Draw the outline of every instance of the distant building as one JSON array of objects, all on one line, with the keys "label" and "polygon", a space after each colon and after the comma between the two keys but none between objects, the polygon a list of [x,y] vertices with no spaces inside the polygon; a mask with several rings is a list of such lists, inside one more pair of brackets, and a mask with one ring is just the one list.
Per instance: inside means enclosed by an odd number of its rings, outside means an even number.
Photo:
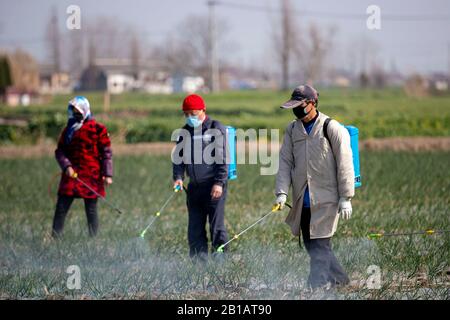
[{"label": "distant building", "polygon": [[134,91],[142,89],[143,82],[140,79],[140,75],[145,73],[145,68],[137,68],[131,64],[130,59],[96,59],[94,64],[84,70],[79,80],[77,90],[82,91],[107,91],[112,94],[120,94],[125,92]]},{"label": "distant building", "polygon": [[169,94],[173,93],[173,90],[172,83],[171,79],[167,79],[166,81],[150,81],[144,82],[143,86],[141,87],[144,92],[152,94]]},{"label": "distant building", "polygon": [[174,75],[173,75],[171,80],[172,84],[172,92],[175,93],[194,93],[200,91],[204,88],[205,84],[205,82],[203,78],[199,76],[187,76],[183,74],[176,74]]},{"label": "distant building", "polygon": [[430,75],[427,80],[428,80],[428,86],[431,91],[436,93],[445,92],[449,90],[449,76],[445,74],[441,73],[437,73]]},{"label": "distant building", "polygon": [[95,59],[95,65],[89,67],[84,70],[80,78],[77,90],[82,91],[107,91],[112,94],[120,94],[125,92],[136,91],[145,92],[153,94],[190,93],[201,91],[205,88],[205,81],[202,77],[193,75],[178,74],[170,75],[163,66],[159,65],[157,61],[146,61],[146,63],[140,63],[138,67],[132,64],[130,59]]},{"label": "distant building", "polygon": [[20,90],[16,88],[12,87],[9,87],[6,91],[4,99],[6,104],[9,106],[13,107],[20,106],[28,106],[32,104],[39,104],[41,101],[39,95],[35,92]]},{"label": "distant building", "polygon": [[347,70],[339,68],[330,68],[323,79],[319,82],[321,86],[326,87],[348,88],[357,83],[357,81],[352,73]]},{"label": "distant building", "polygon": [[118,73],[114,74],[110,73],[107,73],[107,91],[113,94],[120,94],[125,92],[132,91],[135,87],[135,81],[134,77],[129,75]]},{"label": "distant building", "polygon": [[228,66],[222,68],[220,78],[221,81],[220,88],[224,90],[243,90],[266,89],[273,89],[277,87],[277,83],[266,71],[253,68],[241,68]]},{"label": "distant building", "polygon": [[40,94],[67,94],[71,93],[73,88],[69,74],[65,72],[54,72],[52,67],[41,65],[40,68],[40,72],[39,76],[40,80],[40,86],[39,90]]},{"label": "distant building", "polygon": [[333,84],[337,87],[343,88],[347,88],[351,86],[352,83],[350,78],[344,75],[337,75],[333,80]]},{"label": "distant building", "polygon": [[136,85],[138,90],[144,92],[152,94],[169,94],[173,93],[172,80],[168,72],[167,72],[162,68],[150,68],[141,70],[138,81]]},{"label": "distant building", "polygon": [[17,50],[12,53],[6,53],[0,54],[0,94],[6,104],[11,106],[26,105],[37,103],[38,99],[39,83],[39,70],[36,62],[32,56],[26,52],[21,50]]},{"label": "distant building", "polygon": [[79,85],[74,89],[77,91],[105,91],[107,88],[107,78],[106,74],[102,69],[95,65],[91,65],[85,69],[82,73],[79,81]]},{"label": "distant building", "polygon": [[255,80],[247,79],[230,79],[228,83],[229,89],[234,90],[253,90],[258,88],[258,85],[256,81]]}]

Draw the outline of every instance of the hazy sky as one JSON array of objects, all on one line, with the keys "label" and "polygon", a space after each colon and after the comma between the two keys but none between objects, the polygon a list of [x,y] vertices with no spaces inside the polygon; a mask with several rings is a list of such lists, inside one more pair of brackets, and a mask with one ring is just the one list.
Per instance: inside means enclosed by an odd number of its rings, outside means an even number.
[{"label": "hazy sky", "polygon": [[[378,61],[388,68],[395,62],[396,67],[403,72],[425,72],[436,71],[449,72],[450,24],[450,0],[340,0],[321,0],[315,1],[291,0],[299,12],[298,19],[300,33],[311,21],[324,29],[333,27],[337,30],[335,48],[332,58],[335,65],[345,68],[352,66],[357,68],[361,54],[361,38],[372,43],[370,50],[377,53]],[[92,20],[100,16],[111,16],[144,31],[150,44],[159,42],[186,17],[192,14],[207,14],[206,0],[116,0],[81,1],[71,0],[0,0],[0,48],[22,47],[30,52],[40,61],[44,61],[48,56],[44,41],[46,25],[53,5],[57,7],[61,29],[65,28],[66,8],[71,4],[79,5],[81,9],[83,28],[83,19]],[[227,21],[229,26],[227,41],[233,44],[232,49],[218,53],[229,60],[246,65],[262,66],[276,63],[272,51],[270,33],[273,26],[272,22],[277,13],[269,13],[263,10],[252,10],[223,5],[217,7],[217,15]],[[381,7],[382,27],[380,31],[369,31],[366,27],[366,9],[371,3]],[[222,0],[224,3],[275,7],[279,6],[279,0]],[[434,21],[430,20],[430,16],[437,17]],[[405,16],[415,16],[406,20]],[[351,15],[350,19],[345,15]]]}]

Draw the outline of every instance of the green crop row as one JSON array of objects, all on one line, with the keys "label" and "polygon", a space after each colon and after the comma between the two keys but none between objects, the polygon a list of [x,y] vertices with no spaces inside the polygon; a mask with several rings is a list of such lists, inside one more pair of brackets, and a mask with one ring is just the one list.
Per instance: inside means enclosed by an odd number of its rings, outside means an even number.
[{"label": "green crop row", "polygon": [[[420,99],[407,97],[399,88],[380,91],[366,90],[345,90],[329,89],[321,92],[319,110],[345,124],[351,124],[360,128],[360,139],[399,136],[450,136],[450,96],[425,97]],[[106,124],[110,132],[118,141],[130,143],[160,141],[169,141],[173,130],[182,126],[184,122],[180,106],[184,97],[180,95],[147,95],[135,93],[112,96],[109,110],[102,109],[102,96],[97,93],[88,93],[94,115],[101,122]],[[283,129],[294,117],[290,110],[280,110],[279,105],[289,98],[289,92],[251,91],[249,92],[233,92],[205,95],[208,114],[225,124],[244,129]],[[34,143],[43,138],[56,140],[66,121],[66,103],[70,96],[55,96],[52,101],[45,105],[11,108],[0,105],[0,118],[4,120],[0,126],[0,144],[19,144]],[[15,120],[21,121],[20,127]]]}]

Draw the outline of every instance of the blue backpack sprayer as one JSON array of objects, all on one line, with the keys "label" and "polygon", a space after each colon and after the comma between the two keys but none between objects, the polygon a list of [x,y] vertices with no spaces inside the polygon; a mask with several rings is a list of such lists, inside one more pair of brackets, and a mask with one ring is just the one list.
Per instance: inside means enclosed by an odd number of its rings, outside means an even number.
[{"label": "blue backpack sprayer", "polygon": [[228,126],[226,128],[227,137],[226,142],[227,140],[227,149],[228,155],[227,159],[229,159],[228,168],[228,180],[233,180],[237,179],[236,150],[236,130],[234,127]]},{"label": "blue backpack sprayer", "polygon": [[[358,142],[359,138],[359,131],[357,127],[349,125],[347,126],[344,125],[348,132],[349,132],[353,163],[355,180],[355,188],[358,188],[362,186],[361,179],[360,169],[359,150],[359,146]],[[323,128],[325,138],[327,139],[332,148],[332,145],[328,135],[328,131],[327,129],[331,118],[327,118],[324,123]]]},{"label": "blue backpack sprayer", "polygon": [[354,167],[355,181],[355,188],[361,187],[362,184],[361,179],[360,169],[359,150],[359,142],[358,144],[359,136],[359,131],[357,127],[348,125],[350,126],[344,126],[348,131],[350,135],[350,140],[352,152],[353,163]]}]

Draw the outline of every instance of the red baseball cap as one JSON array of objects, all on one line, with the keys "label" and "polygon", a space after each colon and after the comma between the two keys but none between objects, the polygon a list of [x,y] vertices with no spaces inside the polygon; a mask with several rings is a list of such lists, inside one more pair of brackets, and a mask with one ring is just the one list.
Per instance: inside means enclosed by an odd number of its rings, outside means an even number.
[{"label": "red baseball cap", "polygon": [[194,94],[190,95],[189,95],[184,99],[182,107],[183,111],[198,110],[206,110],[206,107],[203,99],[201,96]]}]

